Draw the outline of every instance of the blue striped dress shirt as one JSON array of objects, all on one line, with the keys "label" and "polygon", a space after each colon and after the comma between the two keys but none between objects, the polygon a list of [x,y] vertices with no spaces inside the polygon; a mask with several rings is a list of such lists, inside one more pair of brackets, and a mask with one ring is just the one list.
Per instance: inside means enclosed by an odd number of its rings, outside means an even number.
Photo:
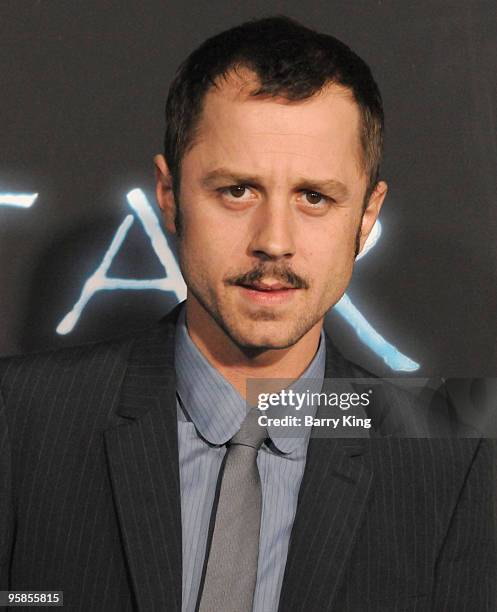
[{"label": "blue striped dress shirt", "polygon": [[[210,519],[220,467],[226,450],[225,444],[238,430],[246,414],[246,402],[235,389],[207,360],[190,338],[185,322],[184,306],[178,320],[175,342],[175,361],[177,389],[178,436],[181,496],[183,573],[182,578],[182,612],[194,612],[203,568]],[[253,612],[277,612],[292,527],[295,515],[299,490],[305,466],[309,432],[282,437],[282,428],[269,426],[268,430],[269,438],[259,452],[257,460],[262,486],[262,508],[258,570]],[[323,382],[325,366],[325,338],[322,330],[319,345],[314,358],[300,378],[290,386],[295,390],[319,392]],[[301,414],[313,414],[316,409],[311,406],[302,408]]]}]

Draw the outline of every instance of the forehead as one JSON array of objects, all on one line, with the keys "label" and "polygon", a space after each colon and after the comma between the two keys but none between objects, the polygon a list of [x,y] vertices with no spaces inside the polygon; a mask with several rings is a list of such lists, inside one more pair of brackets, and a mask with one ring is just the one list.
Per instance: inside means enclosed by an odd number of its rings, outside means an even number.
[{"label": "forehead", "polygon": [[335,84],[329,84],[316,94],[304,100],[290,101],[284,98],[265,95],[251,96],[251,92],[257,89],[259,85],[255,74],[247,70],[229,74],[207,92],[191,148],[202,157],[206,155],[216,163],[225,162],[227,158],[263,165],[266,160],[283,165],[319,167],[323,172],[340,169],[351,181],[364,178],[360,137],[360,111],[350,90]]}]

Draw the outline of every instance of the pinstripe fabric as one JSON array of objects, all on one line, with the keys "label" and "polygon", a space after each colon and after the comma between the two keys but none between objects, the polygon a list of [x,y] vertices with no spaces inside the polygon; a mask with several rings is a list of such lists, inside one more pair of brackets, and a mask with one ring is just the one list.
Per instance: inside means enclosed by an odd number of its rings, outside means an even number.
[{"label": "pinstripe fabric", "polygon": [[5,409],[1,394],[0,395],[0,518],[0,590],[6,590],[8,587],[8,569],[10,558],[10,552],[14,530],[13,500],[11,495],[12,487],[11,474],[12,476],[11,450]]},{"label": "pinstripe fabric", "polygon": [[[178,424],[182,517],[183,553],[183,612],[194,612],[204,562],[208,529],[220,466],[226,451],[225,444],[238,430],[246,415],[245,401],[200,352],[190,338],[186,327],[183,309],[178,318],[176,337],[175,365],[177,376],[177,392],[182,401],[178,406]],[[263,612],[277,609],[299,489],[304,471],[308,437],[281,438],[280,428],[269,426],[268,431],[272,444],[264,444],[259,451],[257,461],[262,487],[262,509],[258,573],[253,606],[254,612]],[[302,390],[321,391],[325,366],[325,336],[323,331],[319,346],[315,356],[301,377],[290,387],[296,391],[301,381]],[[310,407],[301,413],[315,414],[315,407]]]},{"label": "pinstripe fabric", "polygon": [[[7,410],[8,435],[11,441],[13,486],[11,498],[15,513],[15,543],[10,563],[10,587],[20,589],[63,589],[68,597],[67,605],[74,610],[131,610],[130,592],[115,514],[102,441],[102,430],[112,422],[124,370],[120,362],[128,352],[129,342],[119,345],[95,346],[2,361],[2,390]],[[3,573],[6,577],[9,566],[5,565]]]},{"label": "pinstripe fabric", "polygon": [[[174,334],[177,309],[155,327],[133,336],[81,347],[0,360],[0,526],[0,584],[16,589],[64,589],[66,610],[181,612],[182,553],[180,491],[174,364]],[[370,439],[310,439],[281,591],[279,612],[496,611],[496,442],[476,439],[419,439],[402,437],[402,423],[412,419],[410,404],[402,394],[388,391],[376,416],[379,426]],[[344,359],[328,340],[326,348],[326,377],[363,377],[369,375]],[[420,431],[427,427],[427,416],[419,412]]]}]

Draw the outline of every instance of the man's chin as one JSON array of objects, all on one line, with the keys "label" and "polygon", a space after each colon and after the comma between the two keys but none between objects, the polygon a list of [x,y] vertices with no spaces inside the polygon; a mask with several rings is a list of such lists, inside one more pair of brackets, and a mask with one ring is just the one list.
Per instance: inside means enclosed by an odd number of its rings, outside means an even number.
[{"label": "man's chin", "polygon": [[288,324],[284,325],[268,325],[266,330],[260,328],[265,327],[259,323],[257,326],[258,330],[237,329],[227,330],[231,338],[241,349],[258,351],[284,349],[288,348],[297,343],[301,336],[296,333],[289,333]]},{"label": "man's chin", "polygon": [[256,351],[260,352],[268,350],[275,350],[286,349],[294,345],[296,343],[292,340],[283,340],[279,342],[275,342],[274,339],[269,340],[267,339],[262,339],[261,341],[257,342],[252,341],[239,344],[240,348],[247,350]]}]

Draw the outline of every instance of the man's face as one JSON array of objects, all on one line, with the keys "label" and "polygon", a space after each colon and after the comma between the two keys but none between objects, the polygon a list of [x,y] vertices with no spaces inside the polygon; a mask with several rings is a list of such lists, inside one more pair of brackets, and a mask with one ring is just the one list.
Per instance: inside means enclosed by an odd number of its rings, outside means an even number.
[{"label": "man's face", "polygon": [[[348,91],[332,84],[318,95],[304,101],[292,102],[278,98],[249,97],[248,93],[255,85],[234,75],[207,93],[193,146],[184,156],[181,168],[180,201],[182,233],[178,243],[180,266],[188,288],[188,299],[192,308],[206,314],[240,347],[255,349],[284,348],[294,344],[321,321],[326,311],[340,299],[349,283],[355,257],[356,237],[360,231],[361,249],[374,223],[386,191],[386,185],[380,182],[363,216],[363,199],[368,179],[361,162],[359,109]],[[165,160],[160,157],[158,195],[169,231],[175,232],[175,205]]]}]

